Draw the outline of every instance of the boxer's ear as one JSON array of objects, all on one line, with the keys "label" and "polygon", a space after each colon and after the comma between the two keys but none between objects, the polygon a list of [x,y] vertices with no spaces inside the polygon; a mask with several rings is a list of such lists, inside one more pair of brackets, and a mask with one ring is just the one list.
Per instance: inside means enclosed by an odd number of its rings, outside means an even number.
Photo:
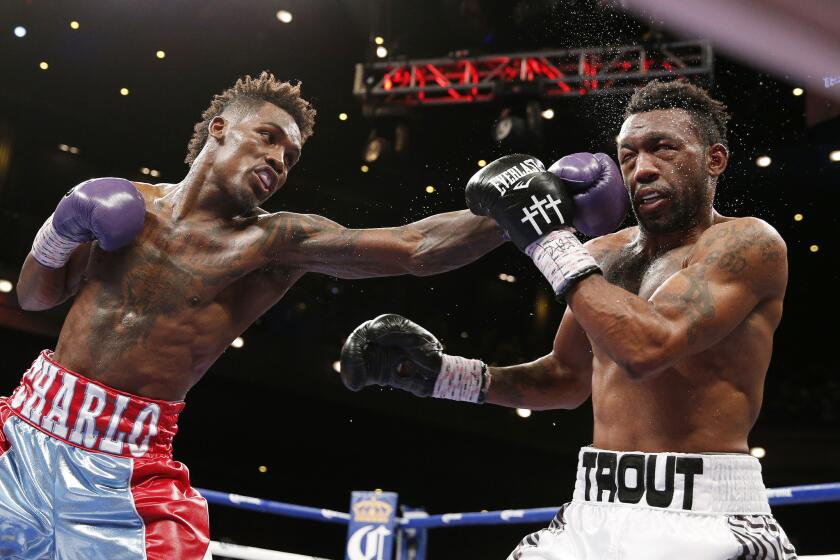
[{"label": "boxer's ear", "polygon": [[709,147],[707,151],[707,169],[710,176],[715,178],[722,174],[728,165],[729,155],[728,149],[722,144],[716,143]]},{"label": "boxer's ear", "polygon": [[212,119],[208,125],[208,132],[209,136],[215,138],[216,140],[221,142],[227,127],[228,122],[222,116],[217,116]]}]

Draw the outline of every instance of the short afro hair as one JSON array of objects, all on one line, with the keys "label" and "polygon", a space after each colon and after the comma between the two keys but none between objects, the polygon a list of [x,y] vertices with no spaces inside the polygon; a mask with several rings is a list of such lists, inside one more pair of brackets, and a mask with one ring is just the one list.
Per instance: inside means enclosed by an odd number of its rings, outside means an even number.
[{"label": "short afro hair", "polygon": [[625,120],[634,114],[663,109],[681,109],[688,112],[702,139],[710,146],[719,143],[728,148],[727,131],[727,122],[731,117],[727,112],[727,107],[721,102],[712,98],[705,89],[687,82],[679,81],[664,82],[657,80],[652,80],[642,87],[636,89],[628,103],[624,116]]},{"label": "short afro hair", "polygon": [[189,142],[185,162],[191,166],[208,139],[208,127],[211,120],[233,106],[241,106],[245,108],[255,108],[266,102],[272,103],[290,114],[300,129],[302,142],[306,141],[313,133],[314,123],[316,111],[313,106],[300,96],[300,82],[294,85],[287,81],[280,81],[270,72],[264,71],[256,78],[246,75],[238,79],[232,87],[214,96],[210,105],[202,114],[202,120],[194,125],[193,135]]}]

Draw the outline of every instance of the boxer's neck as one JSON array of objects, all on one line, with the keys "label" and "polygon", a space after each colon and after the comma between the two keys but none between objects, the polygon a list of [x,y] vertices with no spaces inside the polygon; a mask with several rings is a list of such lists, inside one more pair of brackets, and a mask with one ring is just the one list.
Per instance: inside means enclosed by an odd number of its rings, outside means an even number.
[{"label": "boxer's neck", "polygon": [[703,214],[699,221],[687,228],[666,232],[652,232],[647,230],[640,224],[634,244],[638,247],[639,251],[648,257],[652,258],[679,247],[693,244],[708,228],[724,219],[714,208],[709,208],[708,212]]}]

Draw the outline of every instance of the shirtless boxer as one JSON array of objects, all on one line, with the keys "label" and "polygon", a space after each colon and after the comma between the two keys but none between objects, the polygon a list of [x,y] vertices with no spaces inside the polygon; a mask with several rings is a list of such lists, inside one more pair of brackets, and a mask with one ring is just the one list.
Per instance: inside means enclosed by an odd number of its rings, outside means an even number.
[{"label": "shirtless boxer", "polygon": [[312,131],[315,112],[296,87],[264,72],[258,79],[246,77],[215,98],[196,127],[186,160],[191,169],[181,183],[150,185],[112,178],[89,180],[68,192],[39,232],[23,267],[17,287],[21,307],[30,310],[48,309],[75,295],[54,352],[44,351],[26,373],[13,395],[0,401],[0,556],[17,558],[190,560],[202,558],[209,543],[206,502],[190,487],[187,468],[172,460],[171,445],[184,396],[238,335],[274,304],[307,271],[347,278],[440,273],[470,263],[503,242],[494,220],[473,215],[467,210],[436,215],[402,227],[352,230],[319,216],[283,212],[270,215],[258,207],[282,187]]},{"label": "shirtless boxer", "polygon": [[[594,416],[594,444],[581,449],[573,500],[563,507],[549,527],[524,539],[508,560],[644,560],[793,559],[796,553],[770,511],[758,461],[748,454],[748,434],[758,415],[774,332],[780,320],[787,277],[786,245],[776,231],[760,219],[723,217],[712,207],[716,185],[728,162],[725,106],[690,84],[651,82],[631,97],[617,141],[620,172],[602,157],[575,153],[551,167],[558,175],[533,170],[511,187],[499,180],[510,167],[522,168],[528,156],[507,156],[476,173],[466,189],[471,210],[494,217],[515,243],[532,258],[567,306],[550,354],[528,364],[488,368],[482,361],[447,355],[432,334],[399,315],[384,315],[358,326],[343,348],[341,374],[345,384],[356,391],[368,383],[400,387],[420,395],[535,409],[573,409],[592,397]],[[570,199],[569,167],[598,169],[592,182],[617,196],[629,196],[639,225],[580,244],[568,225],[600,214],[604,207]]]}]

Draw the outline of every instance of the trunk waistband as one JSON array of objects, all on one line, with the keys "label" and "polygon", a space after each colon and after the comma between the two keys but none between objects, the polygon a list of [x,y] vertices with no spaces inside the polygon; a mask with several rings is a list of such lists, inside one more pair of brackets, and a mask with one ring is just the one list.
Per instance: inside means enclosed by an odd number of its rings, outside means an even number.
[{"label": "trunk waistband", "polygon": [[584,446],[580,452],[573,501],[579,502],[653,509],[661,509],[713,514],[771,514],[766,489],[762,480],[760,463],[755,457],[743,454],[710,454],[623,452],[610,451]]},{"label": "trunk waistband", "polygon": [[177,431],[177,418],[185,402],[172,402],[150,399],[119,391],[66,369],[52,359],[52,351],[44,350],[24,374],[20,384],[8,400],[12,412],[24,421],[51,436],[82,449],[133,458],[171,456],[173,439]]}]

